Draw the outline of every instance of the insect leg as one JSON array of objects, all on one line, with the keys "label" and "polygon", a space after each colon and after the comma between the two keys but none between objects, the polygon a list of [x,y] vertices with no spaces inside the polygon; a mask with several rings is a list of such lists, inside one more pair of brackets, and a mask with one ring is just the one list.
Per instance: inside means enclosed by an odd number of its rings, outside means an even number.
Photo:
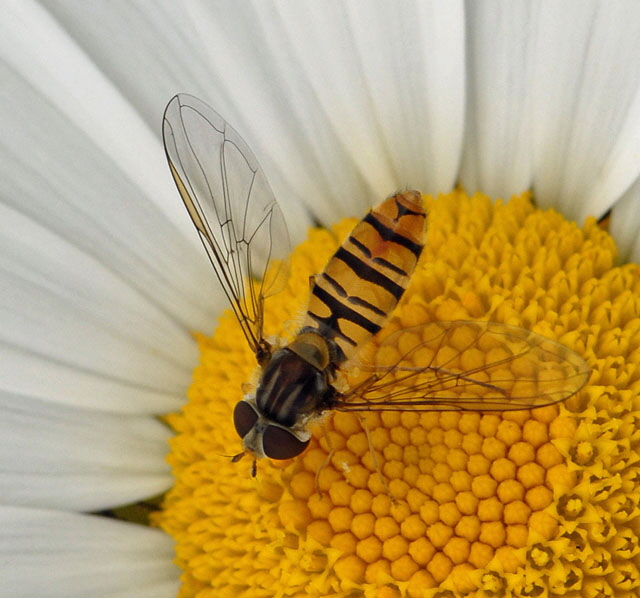
[{"label": "insect leg", "polygon": [[315,476],[315,480],[316,492],[319,497],[322,497],[322,491],[320,487],[320,475],[323,470],[329,465],[332,459],[336,449],[332,446],[331,435],[327,433],[326,425],[324,421],[319,424],[322,428],[323,436],[326,440],[328,448],[328,452],[326,457],[322,463],[317,470]]},{"label": "insect leg", "polygon": [[385,477],[380,468],[376,457],[375,450],[373,445],[368,427],[364,418],[358,413],[358,419],[367,439],[367,441],[372,460],[373,465],[377,474],[386,493],[393,505],[398,503],[391,493]]}]

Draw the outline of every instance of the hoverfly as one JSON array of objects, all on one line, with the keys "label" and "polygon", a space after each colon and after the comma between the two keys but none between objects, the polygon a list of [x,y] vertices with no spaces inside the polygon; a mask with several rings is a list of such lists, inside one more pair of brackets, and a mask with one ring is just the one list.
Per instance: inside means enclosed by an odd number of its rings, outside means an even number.
[{"label": "hoverfly", "polygon": [[304,323],[294,340],[285,347],[273,348],[263,335],[263,301],[281,288],[286,277],[286,257],[290,248],[284,219],[263,172],[249,147],[232,127],[210,107],[192,96],[179,94],[168,103],[163,120],[164,145],[171,173],[217,276],[261,369],[257,390],[237,403],[232,417],[244,450],[233,458],[235,462],[247,453],[253,456],[252,475],[256,473],[256,458],[289,459],[302,453],[310,442],[309,423],[329,410],[360,411],[437,410],[498,411],[534,408],[562,401],[581,389],[590,374],[587,365],[578,355],[562,345],[532,332],[492,322],[437,322],[400,330],[382,341],[372,363],[360,366],[361,378],[343,393],[335,386],[336,379],[373,336],[381,330],[407,286],[425,242],[427,214],[419,191],[406,191],[390,197],[367,214],[332,257],[323,272],[313,279],[310,301]]}]

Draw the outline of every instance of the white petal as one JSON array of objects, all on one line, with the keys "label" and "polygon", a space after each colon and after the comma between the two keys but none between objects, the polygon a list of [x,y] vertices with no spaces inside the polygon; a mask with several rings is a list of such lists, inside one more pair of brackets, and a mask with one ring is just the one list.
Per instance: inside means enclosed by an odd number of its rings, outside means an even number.
[{"label": "white petal", "polygon": [[[397,4],[381,2],[375,6],[363,1],[347,4],[368,91],[373,110],[381,153],[389,162],[393,174],[391,192],[399,187],[413,186],[432,193],[450,189],[455,182],[459,165],[462,142],[465,92],[464,18],[462,2],[415,2],[411,4]],[[361,168],[365,173],[377,156],[363,154]],[[371,174],[373,189],[384,187]],[[371,121],[363,119],[362,125],[371,129]],[[359,112],[354,105],[354,115]]]},{"label": "white petal", "polygon": [[171,539],[158,530],[92,516],[1,506],[0,511],[0,595],[15,598],[84,598],[88,596],[99,596],[103,598],[175,598],[179,585],[178,572],[172,564],[173,552]]},{"label": "white petal", "polygon": [[4,158],[0,165],[5,203],[44,225],[85,252],[96,257],[108,268],[183,326],[208,329],[212,322],[211,296],[216,296],[213,278],[170,177],[159,137],[161,115],[166,98],[157,100],[157,129],[153,132],[90,60],[40,6],[26,1],[7,4],[0,27],[0,74],[5,94],[0,105],[0,120],[11,125],[0,141],[0,151]]},{"label": "white petal", "polygon": [[[343,215],[356,213],[399,187],[420,187],[429,192],[454,181],[460,144],[463,110],[462,14],[459,3],[399,3],[385,9],[382,3],[356,3],[198,3],[188,4],[214,71],[209,101],[241,130],[253,131],[250,143],[254,146],[277,193],[288,211],[297,194],[323,222],[332,222]],[[219,81],[233,81],[230,87],[220,88]],[[436,42],[442,42],[442,52],[435,52]]]},{"label": "white petal", "polygon": [[156,495],[166,490],[172,484],[169,468],[164,459],[170,435],[168,428],[151,417],[114,415],[93,410],[83,410],[44,402],[17,395],[1,393],[0,400],[0,496],[3,503],[8,504],[69,510],[93,511],[133,502]]},{"label": "white petal", "polygon": [[[16,352],[47,358],[67,369],[74,368],[82,378],[89,373],[95,378],[110,378],[120,384],[141,387],[158,393],[179,395],[187,385],[196,356],[193,340],[187,332],[142,293],[133,289],[98,261],[14,210],[0,204],[0,283],[4,290],[0,298],[0,312],[3,324],[0,334],[2,344]],[[10,373],[0,383],[5,389],[24,392],[27,388],[17,388]],[[134,404],[125,408],[132,411],[138,408]],[[109,409],[109,401],[100,406]]]},{"label": "white petal", "polygon": [[165,104],[179,91],[201,96],[212,75],[188,12],[187,3],[158,0],[152,3],[124,2],[115,3],[111,0],[93,0],[80,7],[75,3],[60,2],[56,0],[40,0],[49,13],[58,21],[65,32],[91,59],[106,78],[114,82],[145,119],[148,126],[156,133],[160,131],[160,118]]},{"label": "white petal", "polygon": [[[95,1],[79,10],[72,4],[48,2],[48,8],[87,52],[140,106],[152,107],[151,92],[168,97],[178,90],[199,94],[237,128],[255,151],[286,213],[294,240],[301,240],[310,221],[304,203],[327,224],[346,214],[354,215],[397,188],[417,187],[433,193],[450,187],[457,173],[464,120],[464,25],[461,3],[409,2],[391,7],[381,3],[358,2],[349,4],[200,2],[178,3],[126,4],[113,11],[111,3]],[[145,78],[131,68],[132,55]],[[132,29],[140,32],[134,36],[124,34]]]},{"label": "white petal", "polygon": [[534,122],[534,189],[539,202],[545,206],[559,206],[564,213],[580,221],[589,215],[601,216],[639,175],[640,166],[640,71],[637,67],[640,50],[640,4],[634,1],[606,3],[586,1],[569,4],[570,11],[565,3],[542,2],[537,34],[536,66],[532,83],[535,99],[533,108]]},{"label": "white petal", "polygon": [[616,204],[612,211],[611,216],[610,231],[618,246],[619,250],[619,259],[626,261],[640,262],[640,179],[635,182]]},{"label": "white petal", "polygon": [[512,194],[526,189],[531,185],[532,169],[531,148],[530,85],[533,51],[531,33],[535,25],[535,3],[505,2],[467,2],[468,93],[466,134],[460,180],[468,192],[482,191],[493,197],[507,198]]},{"label": "white petal", "polygon": [[172,220],[179,220],[169,181],[170,177],[163,163],[158,137],[164,98],[158,99],[154,132],[148,127],[113,85],[43,7],[30,0],[6,5],[0,31],[0,54],[6,63],[38,91],[74,126],[85,132],[92,142],[111,158],[137,189],[146,190]]},{"label": "white petal", "polygon": [[3,391],[68,405],[98,409],[119,413],[165,413],[177,410],[184,402],[184,393],[172,393],[147,387],[133,385],[114,378],[59,363],[51,359],[4,344],[0,344],[0,385]]},{"label": "white petal", "polygon": [[[210,36],[220,34],[216,29],[224,26],[230,10],[237,21],[243,10],[240,4],[229,2],[208,7],[214,12],[214,29],[207,32],[206,24],[195,22],[191,15],[192,3],[179,3],[163,1],[151,3],[122,3],[115,10],[111,0],[96,0],[85,5],[80,11],[74,3],[47,2],[47,8],[60,22],[74,39],[127,94],[145,114],[155,114],[159,129],[160,117],[165,104],[176,92],[187,92],[198,96],[216,109],[241,133],[256,154],[285,211],[285,215],[298,241],[303,238],[311,221],[297,194],[305,191],[298,189],[293,195],[288,188],[285,194],[277,184],[277,175],[268,159],[283,133],[267,126],[260,120],[261,131],[268,139],[266,149],[259,147],[254,137],[237,116],[237,103],[241,113],[253,109],[252,100],[255,91],[245,97],[239,94],[239,73],[254,57],[247,57],[245,50],[250,32],[257,26],[253,21],[248,22],[242,35],[228,43],[239,45],[242,65],[234,63],[238,53],[225,45],[222,59],[229,64],[230,79],[221,80],[212,72],[208,54],[197,33],[196,25],[203,28],[206,43],[210,43]],[[276,164],[275,171],[289,168],[290,155],[284,161]],[[166,183],[173,202],[175,202],[173,183]],[[287,126],[285,131],[295,133],[292,127]],[[159,177],[164,180],[168,174],[168,170]],[[227,99],[224,103],[219,100],[221,95]]]},{"label": "white petal", "polygon": [[[159,141],[82,53],[38,6],[28,1],[8,5],[0,27],[0,70],[5,92],[0,108],[0,120],[10,124],[0,142],[3,195],[0,222],[0,313],[3,325],[0,331],[0,389],[11,392],[122,411],[155,412],[176,408],[189,379],[196,353],[190,330],[209,330],[224,298],[214,284],[214,278],[171,181]],[[189,240],[184,238],[179,220],[184,220]],[[158,130],[162,104],[158,107]]]}]

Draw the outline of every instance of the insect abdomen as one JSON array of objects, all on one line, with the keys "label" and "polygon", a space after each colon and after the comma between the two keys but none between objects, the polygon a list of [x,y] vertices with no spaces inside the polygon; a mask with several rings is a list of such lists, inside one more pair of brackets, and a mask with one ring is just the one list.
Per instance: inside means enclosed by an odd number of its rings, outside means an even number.
[{"label": "insect abdomen", "polygon": [[303,329],[314,329],[321,335],[333,339],[338,347],[337,364],[351,357],[356,349],[380,329],[406,289],[424,245],[426,212],[420,193],[416,191],[407,191],[389,198],[372,210],[356,227],[328,263],[325,269],[315,280]]}]

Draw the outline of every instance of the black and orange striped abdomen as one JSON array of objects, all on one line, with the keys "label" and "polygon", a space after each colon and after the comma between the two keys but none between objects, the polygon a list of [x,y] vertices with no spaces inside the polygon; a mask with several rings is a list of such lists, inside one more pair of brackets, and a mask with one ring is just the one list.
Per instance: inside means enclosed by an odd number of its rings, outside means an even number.
[{"label": "black and orange striped abdomen", "polygon": [[424,246],[426,231],[426,212],[420,193],[416,191],[407,191],[389,198],[372,210],[354,229],[328,263],[325,269],[315,280],[303,329],[317,331],[320,335],[334,340],[338,348],[337,364],[351,357],[357,349],[382,327],[405,290]]}]

